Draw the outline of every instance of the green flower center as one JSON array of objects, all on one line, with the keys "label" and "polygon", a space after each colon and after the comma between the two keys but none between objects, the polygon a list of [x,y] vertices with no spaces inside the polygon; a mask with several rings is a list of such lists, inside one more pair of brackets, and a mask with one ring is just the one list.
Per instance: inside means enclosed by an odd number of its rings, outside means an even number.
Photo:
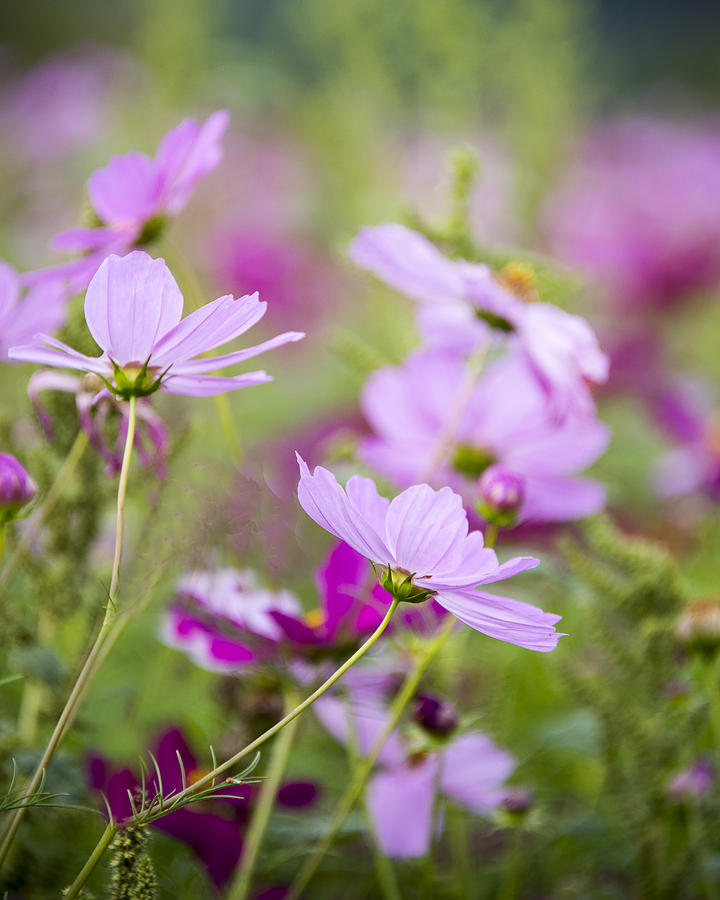
[{"label": "green flower center", "polygon": [[466,475],[474,479],[480,477],[487,468],[496,462],[494,455],[485,448],[465,443],[461,443],[456,446],[451,463],[454,469],[461,474]]}]

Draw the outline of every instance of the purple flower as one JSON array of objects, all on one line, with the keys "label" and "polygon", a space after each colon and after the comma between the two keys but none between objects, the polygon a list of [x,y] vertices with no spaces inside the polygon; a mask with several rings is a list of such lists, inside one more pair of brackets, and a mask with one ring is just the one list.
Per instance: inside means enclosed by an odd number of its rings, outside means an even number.
[{"label": "purple flower", "polygon": [[32,501],[37,492],[37,487],[32,479],[18,460],[10,454],[0,452],[0,527],[15,518],[22,508]]},{"label": "purple flower", "polygon": [[31,340],[37,332],[53,332],[63,324],[66,316],[67,291],[57,281],[37,286],[23,294],[20,277],[10,265],[0,261],[0,358],[6,360],[10,346]]},{"label": "purple flower", "polygon": [[562,259],[584,267],[605,282],[610,300],[626,309],[644,310],[674,305],[690,292],[720,283],[720,222],[717,211],[720,200],[720,130],[717,125],[670,123],[648,117],[627,118],[600,125],[579,149],[577,162],[570,169],[548,207],[547,218],[550,245]]},{"label": "purple flower", "polygon": [[594,405],[586,382],[603,383],[608,377],[608,360],[600,349],[595,334],[585,320],[546,303],[527,302],[507,289],[486,265],[447,258],[423,235],[396,223],[362,229],[349,249],[352,260],[419,303],[418,326],[427,346],[468,354],[488,346],[497,336],[506,338],[522,350],[556,416],[560,419],[573,409],[591,410]]},{"label": "purple flower", "polygon": [[[412,746],[396,731],[392,731],[378,757],[380,771],[374,775],[368,786],[367,803],[374,832],[385,854],[395,857],[418,857],[426,854],[430,847],[438,793],[476,813],[487,814],[500,805],[506,796],[505,782],[515,769],[515,761],[507,752],[497,747],[490,738],[478,731],[455,736],[433,732],[430,741]],[[353,741],[359,754],[365,757],[386,727],[388,716],[380,695],[371,687],[344,682],[350,693],[347,703],[327,694],[313,705],[323,725],[341,744]],[[440,826],[442,819],[438,816],[434,825]]]},{"label": "purple flower", "polygon": [[[52,442],[54,431],[52,419],[39,401],[40,394],[48,390],[65,392],[74,395],[80,426],[86,433],[91,445],[106,463],[105,472],[112,477],[120,471],[129,420],[129,413],[127,405],[102,388],[102,383],[96,375],[76,376],[50,370],[41,370],[33,374],[28,383],[28,395],[48,439]],[[136,408],[137,418],[134,443],[134,448],[141,466],[154,467],[157,478],[163,480],[166,476],[165,459],[168,447],[168,436],[164,423],[147,398],[140,398]]]},{"label": "purple flower", "polygon": [[690,766],[676,773],[667,788],[669,794],[677,799],[690,798],[701,798],[711,793],[716,781],[716,772],[714,764],[708,759],[699,759]]},{"label": "purple flower", "polygon": [[463,360],[450,352],[424,351],[411,355],[401,367],[381,369],[372,375],[362,392],[361,407],[376,434],[361,441],[359,451],[361,459],[401,488],[423,480],[431,473],[439,484],[451,484],[474,506],[479,494],[477,479],[497,466],[518,479],[523,497],[518,516],[518,521],[550,522],[567,521],[596,513],[604,507],[605,494],[602,486],[575,473],[592,463],[603,451],[609,439],[609,430],[593,416],[573,413],[560,423],[550,419],[540,388],[520,355],[514,353],[489,367],[472,391],[468,403],[442,458],[436,456],[451,410],[465,377]]},{"label": "purple flower", "polygon": [[700,382],[687,378],[677,380],[671,386],[657,392],[651,402],[655,419],[676,443],[675,448],[667,452],[655,465],[654,480],[657,491],[661,496],[670,497],[702,492],[714,500],[720,500],[720,430],[717,408],[709,391]]},{"label": "purple flower", "polygon": [[531,649],[546,651],[553,650],[559,637],[553,626],[560,618],[527,604],[477,590],[483,585],[501,580],[538,565],[537,559],[517,557],[499,566],[495,552],[484,546],[481,532],[468,533],[468,522],[461,498],[448,487],[436,491],[426,484],[412,486],[390,501],[379,495],[373,480],[355,475],[344,490],[328,470],[317,466],[312,475],[303,459],[298,455],[300,474],[298,493],[300,504],[309,516],[327,531],[344,541],[382,570],[380,577],[383,587],[400,600],[417,603],[432,596],[439,605],[482,633]]},{"label": "purple flower", "polygon": [[214,113],[201,126],[192,118],[186,119],[164,136],[153,159],[138,151],[112,157],[106,167],[93,172],[88,181],[90,203],[100,222],[96,228],[74,228],[57,236],[53,243],[56,250],[84,254],[81,258],[23,275],[25,284],[44,283],[47,279],[65,278],[73,291],[82,290],[97,271],[100,264],[110,254],[124,255],[134,248],[151,240],[160,232],[167,217],[176,216],[187,204],[196,183],[214,169],[223,157],[220,142],[228,123],[228,112],[220,110]]},{"label": "purple flower", "polygon": [[[222,793],[235,796],[214,800],[202,810],[193,805],[184,807],[152,822],[151,827],[170,835],[190,847],[204,866],[216,887],[222,889],[231,878],[242,853],[244,834],[252,804],[258,789],[256,785],[223,786]],[[162,780],[162,792],[166,797],[183,789],[183,769],[187,785],[205,774],[181,731],[174,727],[161,734],[152,749]],[[103,793],[115,821],[121,823],[132,815],[131,796],[135,803],[142,783],[129,768],[113,769],[104,757],[93,753],[87,760],[88,782],[92,789]],[[315,785],[308,782],[288,782],[279,789],[277,803],[291,809],[303,808],[313,803],[318,792]],[[146,789],[150,800],[161,786],[151,765]]]},{"label": "purple flower", "polygon": [[272,380],[263,370],[226,378],[205,374],[249,359],[265,351],[302,338],[302,332],[287,332],[255,346],[218,357],[193,358],[238,337],[263,317],[267,306],[256,294],[235,299],[229,294],[205,305],[182,320],[183,297],[164,260],[152,258],[142,251],[135,251],[122,258],[114,255],[105,260],[91,280],[85,299],[85,317],[92,336],[104,353],[99,357],[89,357],[46,335],[37,335],[33,344],[11,348],[10,355],[13,359],[95,373],[120,397],[145,396],[157,390],[194,396],[208,396]]}]

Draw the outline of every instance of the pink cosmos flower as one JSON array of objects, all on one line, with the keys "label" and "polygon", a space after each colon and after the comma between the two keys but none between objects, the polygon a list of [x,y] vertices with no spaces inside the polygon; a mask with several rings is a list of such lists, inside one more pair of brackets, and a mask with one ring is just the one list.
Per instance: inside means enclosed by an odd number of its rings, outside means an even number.
[{"label": "pink cosmos flower", "polygon": [[486,265],[447,258],[423,235],[396,223],[362,229],[349,250],[353,261],[419,303],[418,326],[427,346],[469,354],[488,345],[499,334],[522,349],[556,416],[560,418],[573,409],[589,411],[594,407],[587,382],[603,383],[608,377],[608,360],[600,349],[594,332],[585,320],[546,303],[525,301],[505,288]]},{"label": "pink cosmos flower", "polygon": [[20,277],[10,265],[0,261],[0,359],[6,360],[10,346],[30,340],[38,331],[53,332],[63,324],[66,314],[67,291],[56,281],[34,287],[23,295]]},{"label": "pink cosmos flower", "polygon": [[720,130],[715,123],[674,123],[646,117],[628,117],[600,125],[584,142],[547,207],[546,218],[550,247],[564,260],[584,267],[606,284],[609,302],[627,312],[666,308],[683,300],[689,293],[720,283],[720,221],[717,211],[720,200]]},{"label": "pink cosmos flower", "polygon": [[474,505],[481,495],[477,479],[491,469],[519,478],[518,491],[523,495],[516,521],[549,522],[568,521],[596,513],[604,507],[605,491],[597,482],[577,476],[577,472],[594,462],[607,446],[610,430],[593,416],[570,414],[561,424],[551,420],[539,386],[520,354],[510,354],[487,369],[475,386],[443,458],[437,459],[438,449],[451,409],[464,380],[464,361],[454,353],[425,350],[411,355],[401,367],[386,367],[372,374],[361,395],[362,410],[376,434],[363,440],[358,448],[361,460],[402,488],[424,480],[431,471],[437,484],[449,484],[461,493],[469,505]]},{"label": "pink cosmos flower", "polygon": [[71,290],[78,291],[85,288],[103,260],[111,253],[121,255],[152,240],[160,231],[167,217],[176,216],[187,204],[196,183],[214,169],[223,157],[220,142],[228,123],[228,112],[220,110],[214,113],[201,126],[192,118],[186,119],[164,136],[153,159],[138,151],[112,157],[105,168],[96,171],[89,177],[88,190],[91,205],[101,224],[94,228],[75,228],[58,235],[52,243],[58,251],[84,254],[80,258],[25,274],[23,278],[25,284],[43,283],[48,279],[65,278]]},{"label": "pink cosmos flower", "polygon": [[90,332],[103,353],[100,357],[89,357],[46,335],[35,335],[35,343],[11,348],[10,358],[34,363],[95,373],[103,379],[110,390],[122,398],[148,395],[157,390],[194,396],[208,396],[272,380],[263,370],[226,378],[205,374],[249,359],[265,351],[302,338],[304,333],[287,332],[255,346],[221,356],[194,358],[241,335],[262,318],[267,306],[256,294],[236,299],[227,295],[209,303],[182,319],[183,297],[163,259],[153,259],[143,251],[135,251],[122,258],[114,255],[107,258],[90,282],[85,299],[85,317]]},{"label": "pink cosmos flower", "polygon": [[[441,828],[442,816],[436,815],[438,794],[453,800],[474,813],[487,814],[500,805],[508,794],[504,784],[516,767],[513,757],[480,731],[457,735],[451,722],[436,729],[437,715],[427,716],[427,700],[437,704],[437,698],[421,698],[414,717],[430,740],[410,743],[397,730],[391,732],[378,757],[380,769],[370,780],[367,791],[367,804],[375,835],[384,853],[392,857],[412,858],[425,855],[430,849],[433,827]],[[342,743],[353,742],[359,755],[366,756],[386,727],[388,719],[387,712],[377,691],[351,687],[346,703],[334,697],[323,697],[313,706],[323,725]],[[446,713],[452,713],[452,707],[440,701]]]},{"label": "pink cosmos flower", "polygon": [[720,500],[720,415],[710,391],[701,383],[689,378],[675,380],[674,384],[657,393],[651,400],[652,411],[659,424],[677,444],[655,464],[654,481],[657,492],[663,497],[673,497],[702,492],[714,500]]},{"label": "pink cosmos flower", "polygon": [[475,629],[490,636],[531,649],[546,651],[554,649],[559,636],[553,627],[560,617],[546,613],[528,604],[486,593],[478,588],[486,584],[499,581],[537,565],[539,561],[533,558],[516,557],[499,566],[494,550],[483,547],[483,535],[479,532],[468,533],[468,523],[461,497],[448,487],[436,491],[426,484],[412,486],[390,501],[379,495],[373,480],[355,475],[344,490],[329,471],[319,466],[311,474],[304,460],[298,455],[300,471],[298,498],[305,512],[324,529],[344,541],[382,570],[379,576],[382,586],[400,600],[418,603],[431,597],[441,606]]},{"label": "pink cosmos flower", "polygon": [[700,758],[688,767],[676,773],[672,778],[667,788],[668,794],[676,799],[696,799],[708,796],[714,788],[716,781],[716,771],[713,762],[706,758]]},{"label": "pink cosmos flower", "polygon": [[17,516],[21,509],[33,500],[37,492],[37,486],[20,462],[12,454],[0,453],[0,528]]}]

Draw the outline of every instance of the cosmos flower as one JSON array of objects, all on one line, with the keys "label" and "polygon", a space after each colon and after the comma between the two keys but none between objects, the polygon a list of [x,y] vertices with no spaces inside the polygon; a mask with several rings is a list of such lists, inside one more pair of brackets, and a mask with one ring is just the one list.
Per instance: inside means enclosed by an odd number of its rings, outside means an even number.
[{"label": "cosmos flower", "polygon": [[101,377],[111,391],[124,400],[132,396],[146,396],[158,390],[194,396],[207,396],[269,381],[270,377],[263,370],[226,378],[205,374],[249,359],[265,351],[302,338],[302,332],[287,332],[253,347],[216,357],[193,358],[237,338],[263,317],[267,304],[259,300],[257,294],[236,299],[227,295],[209,303],[182,319],[183,297],[164,260],[152,258],[142,251],[135,251],[124,257],[110,256],[104,261],[88,286],[85,301],[85,317],[90,332],[103,353],[100,357],[89,357],[46,335],[36,335],[34,343],[11,348],[10,358],[45,365],[95,373]]},{"label": "cosmos flower", "polygon": [[658,391],[651,400],[651,407],[656,421],[675,442],[676,446],[663,455],[654,468],[653,477],[656,490],[662,497],[674,497],[701,492],[714,501],[720,500],[720,418],[711,393],[702,382],[689,378],[678,378],[670,386]]},{"label": "cosmos flower", "polygon": [[576,474],[597,459],[609,440],[609,430],[593,416],[573,414],[560,423],[550,419],[540,388],[520,355],[511,353],[488,368],[473,389],[459,421],[438,459],[438,450],[454,403],[464,380],[464,362],[453,353],[437,351],[422,351],[410,356],[402,366],[384,368],[372,374],[361,395],[361,407],[375,433],[359,444],[361,460],[402,488],[427,479],[431,475],[438,484],[450,484],[473,506],[482,492],[476,480],[500,466],[507,476],[519,478],[518,488],[522,496],[517,521],[552,522],[573,520],[602,510],[606,493],[599,483]]},{"label": "cosmos flower", "polygon": [[[151,827],[167,834],[191,848],[218,889],[223,888],[230,879],[241,857],[245,832],[258,786],[251,785],[223,786],[222,793],[228,796],[205,803],[202,809],[186,806],[152,822]],[[153,752],[162,781],[163,796],[181,792],[184,785],[205,774],[182,732],[176,728],[169,728],[154,741]],[[89,786],[95,791],[102,792],[115,821],[121,823],[132,815],[132,800],[140,788],[141,781],[130,768],[114,769],[102,755],[91,754],[87,764]],[[292,809],[299,809],[312,804],[317,794],[317,787],[309,781],[283,783],[278,793],[277,804]],[[152,765],[146,788],[151,798],[161,787]]]},{"label": "cosmos flower", "polygon": [[[378,757],[379,770],[370,780],[367,790],[367,806],[375,836],[386,856],[409,858],[423,856],[429,851],[434,828],[441,829],[443,815],[438,809],[438,794],[478,814],[488,814],[503,802],[507,794],[505,783],[516,767],[513,757],[481,732],[456,733],[457,716],[451,705],[434,696],[423,696],[416,700],[414,719],[421,731],[405,737],[397,730],[391,732]],[[343,744],[352,740],[358,753],[365,757],[388,723],[387,712],[380,699],[372,692],[354,690],[345,702],[337,700],[331,707],[324,697],[314,705],[324,726]]]},{"label": "cosmos flower", "polygon": [[[296,596],[289,591],[264,588],[253,571],[228,568],[193,573],[181,581],[174,602],[167,611],[162,624],[161,639],[167,644],[183,651],[198,665],[216,671],[235,673],[257,662],[281,663],[301,659],[314,662],[346,655],[359,639],[371,633],[381,622],[392,599],[374,579],[363,558],[345,543],[337,543],[315,575],[320,604],[317,609],[304,613]],[[433,604],[420,609],[410,608],[404,623],[422,631],[431,629],[438,621],[440,608]]]},{"label": "cosmos flower", "polygon": [[21,278],[9,264],[0,261],[0,359],[6,360],[10,346],[30,340],[39,331],[51,333],[62,325],[66,317],[67,293],[59,282],[53,281],[33,288],[23,294]]},{"label": "cosmos flower", "polygon": [[37,492],[37,488],[33,480],[19,461],[12,454],[0,453],[0,527],[16,517],[22,508],[32,501]]},{"label": "cosmos flower", "polygon": [[672,778],[667,788],[667,792],[676,799],[689,799],[696,800],[710,794],[716,782],[716,771],[713,762],[706,758],[699,758],[691,765],[675,774]]},{"label": "cosmos flower", "polygon": [[192,118],[186,119],[164,136],[153,159],[138,151],[112,157],[105,168],[92,172],[88,182],[88,192],[91,205],[98,219],[98,226],[91,228],[75,228],[58,235],[52,243],[58,251],[84,254],[77,259],[25,274],[23,278],[25,284],[43,283],[48,279],[66,279],[71,291],[79,291],[85,288],[106,256],[111,254],[124,255],[134,248],[146,244],[159,234],[168,218],[178,215],[188,202],[196,183],[214,169],[223,157],[220,142],[228,123],[228,112],[220,110],[214,113],[201,126]]},{"label": "cosmos flower", "polygon": [[412,486],[390,501],[379,495],[372,479],[354,475],[344,490],[329,471],[319,466],[311,473],[303,459],[297,455],[300,472],[298,498],[304,510],[317,524],[347,543],[377,567],[379,581],[399,601],[419,603],[432,597],[438,604],[475,629],[490,636],[530,649],[548,651],[555,648],[559,637],[553,626],[560,618],[528,604],[486,593],[480,587],[512,576],[537,565],[539,560],[519,556],[499,566],[495,551],[484,547],[481,532],[468,533],[468,521],[460,496],[446,486],[437,492],[426,484]]},{"label": "cosmos flower", "polygon": [[418,302],[418,327],[427,346],[471,354],[502,338],[521,348],[556,417],[561,418],[571,410],[591,411],[594,406],[587,382],[603,383],[608,377],[608,360],[600,349],[594,332],[585,320],[550,304],[538,302],[527,283],[524,268],[517,266],[498,277],[484,264],[448,259],[423,235],[399,224],[386,224],[362,229],[350,247],[351,260]]},{"label": "cosmos flower", "polygon": [[676,123],[645,117],[627,117],[599,125],[579,148],[576,162],[567,168],[561,184],[548,203],[545,219],[550,248],[563,260],[581,266],[598,278],[607,290],[608,302],[623,311],[644,312],[676,305],[691,293],[720,283],[720,221],[716,213],[720,202],[720,131],[716,124]]}]

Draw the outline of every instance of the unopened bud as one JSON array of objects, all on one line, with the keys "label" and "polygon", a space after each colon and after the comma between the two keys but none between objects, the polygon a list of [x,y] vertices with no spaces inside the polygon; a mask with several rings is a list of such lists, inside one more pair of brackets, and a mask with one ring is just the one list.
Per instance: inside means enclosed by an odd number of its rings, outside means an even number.
[{"label": "unopened bud", "polygon": [[489,523],[504,528],[512,527],[516,522],[525,497],[525,485],[523,477],[507,469],[500,464],[489,466],[479,479],[480,496],[476,503],[479,514]]},{"label": "unopened bud", "polygon": [[434,695],[424,694],[416,698],[413,714],[414,720],[426,731],[433,735],[446,736],[457,728],[458,720],[455,708],[449,703]]},{"label": "unopened bud", "polygon": [[9,454],[0,453],[0,526],[17,517],[22,508],[32,501],[37,491],[36,485],[24,468],[15,457]]},{"label": "unopened bud", "polygon": [[720,603],[711,597],[691,603],[681,614],[675,626],[675,633],[677,638],[690,649],[705,655],[712,655],[720,649]]},{"label": "unopened bud", "polygon": [[521,817],[527,814],[531,808],[533,803],[533,794],[529,789],[517,788],[508,792],[503,801],[502,805],[505,811],[514,816]]}]

